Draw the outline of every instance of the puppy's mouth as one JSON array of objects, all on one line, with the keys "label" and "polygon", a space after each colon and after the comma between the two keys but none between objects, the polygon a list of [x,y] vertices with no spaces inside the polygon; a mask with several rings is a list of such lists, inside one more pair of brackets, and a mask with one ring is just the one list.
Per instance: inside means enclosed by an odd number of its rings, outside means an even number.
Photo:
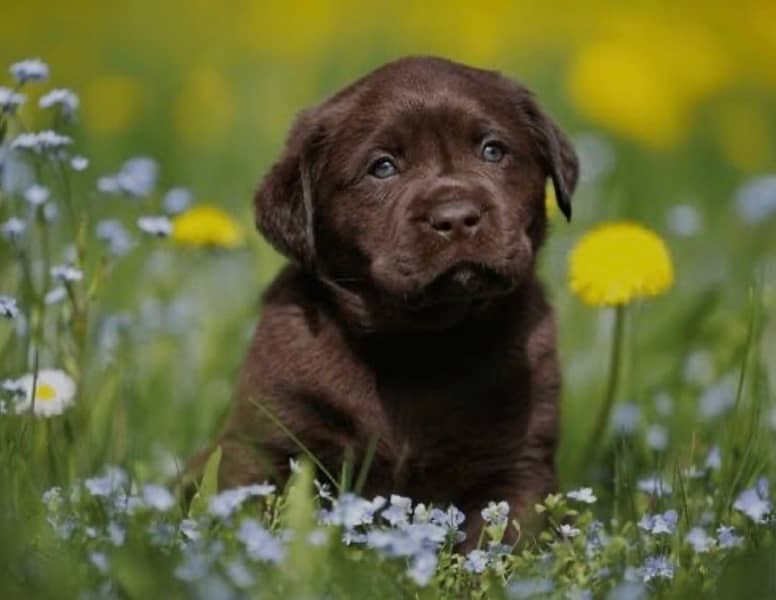
[{"label": "puppy's mouth", "polygon": [[420,311],[434,307],[440,307],[457,305],[468,306],[485,303],[492,299],[510,293],[515,287],[515,283],[504,274],[491,267],[477,263],[466,261],[456,264],[439,274],[428,284],[406,298],[406,307],[413,311]]}]

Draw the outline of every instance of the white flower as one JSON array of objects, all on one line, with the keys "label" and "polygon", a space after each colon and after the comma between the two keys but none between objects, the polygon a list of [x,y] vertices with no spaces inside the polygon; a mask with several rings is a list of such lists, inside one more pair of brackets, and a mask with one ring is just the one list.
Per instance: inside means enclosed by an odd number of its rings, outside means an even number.
[{"label": "white flower", "polygon": [[708,455],[706,459],[705,465],[706,469],[713,470],[718,470],[721,468],[722,464],[721,452],[719,446],[714,445],[710,450]]},{"label": "white flower", "polygon": [[146,506],[160,512],[165,512],[172,508],[175,504],[175,498],[169,490],[163,486],[156,484],[146,484],[143,488],[143,500]]},{"label": "white flower", "polygon": [[5,240],[17,240],[22,236],[26,229],[26,223],[17,217],[12,217],[0,225],[0,233]]},{"label": "white flower", "polygon": [[73,118],[79,106],[79,98],[75,93],[67,89],[54,89],[49,92],[40,98],[39,105],[41,108],[46,109],[58,106],[61,114],[64,118],[69,119]]},{"label": "white flower", "polygon": [[776,213],[776,175],[768,175],[755,178],[741,187],[736,194],[736,201],[738,212],[742,220],[750,224],[755,224],[764,221]]},{"label": "white flower", "polygon": [[588,504],[592,504],[597,501],[597,497],[593,493],[592,488],[588,487],[584,487],[577,490],[570,491],[565,495],[570,499]]},{"label": "white flower", "polygon": [[662,451],[666,449],[668,442],[668,434],[666,430],[663,426],[655,424],[650,426],[647,431],[646,436],[647,445],[652,449],[658,451]]},{"label": "white flower", "polygon": [[26,59],[11,65],[9,71],[19,84],[23,84],[32,81],[43,81],[47,79],[49,75],[49,66],[40,59]]},{"label": "white flower", "polygon": [[[17,413],[23,413],[29,411],[31,406],[34,414],[47,417],[62,414],[74,401],[76,389],[75,382],[64,371],[55,369],[46,369],[38,371],[36,379],[32,373],[25,375],[18,380],[19,384],[24,387],[24,397],[17,404],[16,409]],[[33,389],[33,381],[35,381],[35,386]]]},{"label": "white flower", "polygon": [[73,170],[78,172],[83,171],[88,168],[89,164],[89,160],[85,157],[81,155],[77,155],[72,157],[70,161],[70,165]]},{"label": "white flower", "polygon": [[83,271],[69,265],[59,265],[50,268],[50,273],[53,279],[62,283],[69,283],[83,280]]},{"label": "white flower", "polygon": [[692,546],[696,553],[704,553],[710,550],[713,546],[715,542],[713,538],[703,529],[698,527],[694,527],[686,535],[685,541]]},{"label": "white flower", "polygon": [[19,314],[19,310],[16,299],[12,297],[4,295],[0,295],[0,316],[1,316],[7,319],[15,319]]},{"label": "white flower", "polygon": [[21,106],[26,101],[26,97],[24,94],[18,93],[6,87],[0,87],[0,113],[4,112],[7,113],[14,114],[20,105]]},{"label": "white flower", "polygon": [[575,537],[580,534],[580,530],[570,525],[566,524],[562,524],[558,529],[558,531],[563,538],[570,539]]},{"label": "white flower", "polygon": [[144,216],[137,219],[137,226],[145,233],[157,237],[168,237],[172,232],[172,222],[165,216]]},{"label": "white flower", "polygon": [[51,151],[59,150],[73,143],[70,137],[62,135],[50,130],[35,133],[23,133],[16,137],[11,143],[11,148],[17,150],[24,150],[40,154]]},{"label": "white flower", "polygon": [[38,207],[46,203],[50,196],[50,192],[47,187],[36,184],[26,190],[24,196],[26,201],[33,207]]},{"label": "white flower", "polygon": [[186,210],[192,202],[192,194],[187,188],[177,187],[169,190],[164,197],[163,204],[165,211],[169,214],[178,214]]},{"label": "white flower", "polygon": [[146,157],[137,157],[128,160],[124,163],[118,173],[100,178],[97,183],[98,190],[103,193],[115,195],[125,195],[136,198],[142,198],[151,194],[155,188],[158,172],[158,166],[154,160]]}]

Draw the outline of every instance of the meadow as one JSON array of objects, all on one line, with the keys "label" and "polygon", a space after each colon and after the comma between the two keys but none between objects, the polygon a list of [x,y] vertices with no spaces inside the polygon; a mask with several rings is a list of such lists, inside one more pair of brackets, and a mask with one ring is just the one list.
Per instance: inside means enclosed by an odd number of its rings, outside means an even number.
[{"label": "meadow", "polygon": [[[771,3],[747,0],[731,16],[728,5],[677,3],[658,12],[649,4],[495,2],[487,12],[468,3],[247,3],[154,3],[138,0],[117,6],[87,0],[76,6],[11,1],[0,29],[0,598],[766,598],[776,596],[776,486],[776,19]],[[462,516],[454,506],[424,506],[407,497],[361,498],[357,478],[314,479],[313,459],[301,450],[288,486],[258,485],[231,491],[216,488],[217,450],[191,504],[170,484],[190,456],[213,441],[228,411],[239,367],[259,315],[260,293],[284,262],[254,231],[251,198],[257,182],[278,152],[294,113],[388,59],[410,53],[437,54],[504,72],[525,82],[574,140],[583,168],[570,225],[553,212],[540,270],[557,311],[563,380],[559,491],[535,507],[545,518],[543,531],[525,533],[517,547],[503,545],[506,508],[499,497],[482,509],[487,523],[475,552],[458,554]]]}]

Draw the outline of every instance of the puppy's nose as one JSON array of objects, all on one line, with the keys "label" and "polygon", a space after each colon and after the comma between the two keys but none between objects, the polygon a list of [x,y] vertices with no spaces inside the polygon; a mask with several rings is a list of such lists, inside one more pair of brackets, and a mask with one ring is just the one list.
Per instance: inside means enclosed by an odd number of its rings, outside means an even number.
[{"label": "puppy's nose", "polygon": [[458,199],[436,205],[429,213],[429,221],[433,229],[438,233],[445,236],[454,236],[471,235],[475,233],[479,227],[482,216],[482,209],[472,201]]}]

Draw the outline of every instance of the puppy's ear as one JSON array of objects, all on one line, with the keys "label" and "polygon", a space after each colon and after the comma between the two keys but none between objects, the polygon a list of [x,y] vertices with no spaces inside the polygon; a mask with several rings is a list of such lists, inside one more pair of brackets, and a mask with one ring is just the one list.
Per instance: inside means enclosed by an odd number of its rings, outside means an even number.
[{"label": "puppy's ear", "polygon": [[571,142],[552,119],[540,109],[532,97],[528,96],[523,104],[523,108],[532,120],[532,132],[548,175],[552,179],[557,203],[559,208],[569,222],[572,215],[571,197],[576,187],[579,173],[579,162]]},{"label": "puppy's ear", "polygon": [[307,268],[313,268],[315,260],[314,215],[313,194],[317,177],[316,158],[323,135],[322,128],[316,126],[310,111],[300,114],[290,131],[282,155],[264,178],[255,196],[256,222],[258,229],[278,251]]}]

